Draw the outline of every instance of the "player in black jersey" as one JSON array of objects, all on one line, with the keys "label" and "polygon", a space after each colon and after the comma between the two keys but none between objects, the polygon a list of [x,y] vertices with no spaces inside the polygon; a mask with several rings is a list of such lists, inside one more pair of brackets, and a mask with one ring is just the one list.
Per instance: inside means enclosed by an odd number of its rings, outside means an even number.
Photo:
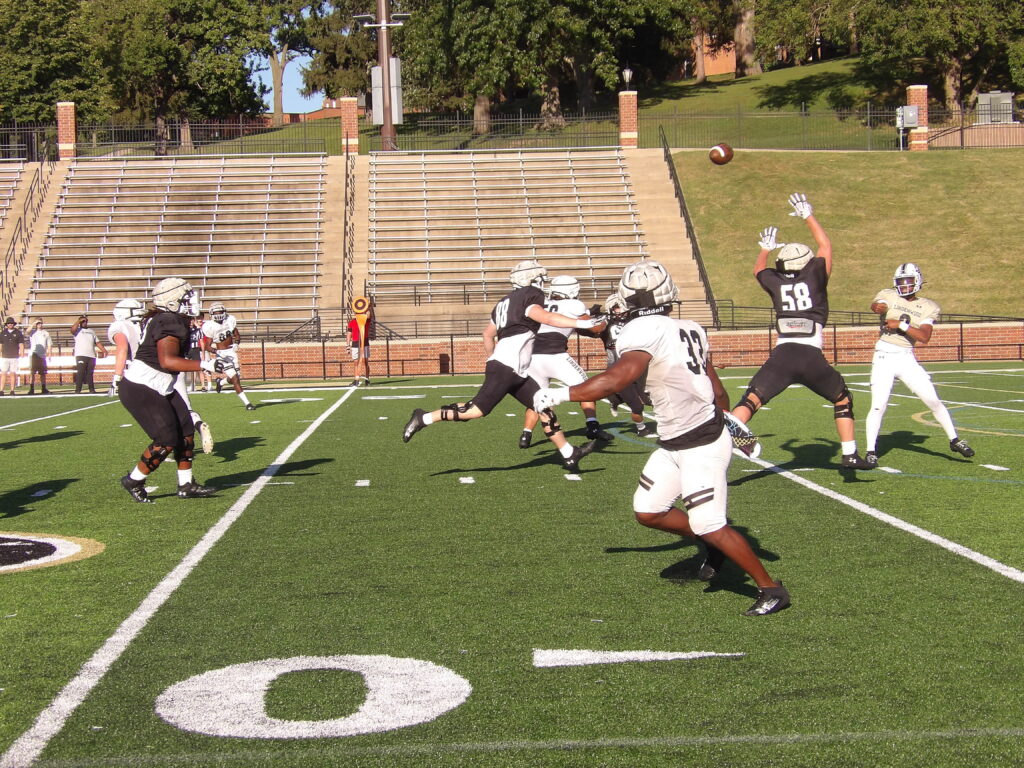
[{"label": "player in black jersey", "polygon": [[159,282],[153,292],[153,307],[142,319],[142,336],[132,364],[126,370],[118,388],[119,399],[147,434],[152,441],[129,474],[121,478],[121,484],[138,503],[150,502],[145,486],[147,478],[172,453],[177,466],[177,495],[181,498],[208,497],[216,490],[196,482],[192,475],[194,448],[194,424],[188,406],[175,387],[176,378],[183,372],[204,369],[217,376],[223,375],[216,360],[202,362],[188,359],[190,318],[198,313],[198,300],[189,283],[180,278],[167,278]]},{"label": "player in black jersey", "polygon": [[[760,250],[754,266],[754,276],[771,297],[777,318],[777,343],[769,357],[752,379],[746,392],[732,410],[732,415],[744,424],[748,423],[758,409],[795,382],[801,384],[834,404],[834,416],[842,450],[842,467],[857,469],[872,469],[871,465],[857,453],[852,396],[842,376],[824,357],[822,332],[829,313],[827,287],[832,268],[832,249],[830,240],[813,213],[813,208],[804,195],[797,192],[788,198],[794,210],[790,215],[799,217],[806,222],[818,247],[817,254],[802,243],[776,243],[777,227],[768,227],[760,233]],[[768,266],[769,254],[778,248],[774,268]]]},{"label": "player in black jersey", "polygon": [[[533,398],[539,387],[536,381],[527,375],[536,334],[541,324],[565,328],[600,328],[600,322],[590,318],[571,318],[544,310],[546,300],[542,287],[547,270],[533,259],[517,263],[509,278],[516,288],[500,300],[491,312],[490,321],[483,334],[484,347],[489,356],[486,363],[484,382],[477,394],[468,403],[454,403],[430,412],[415,408],[403,432],[403,441],[408,442],[417,432],[438,421],[461,422],[486,416],[509,393],[528,408],[533,408]],[[564,468],[574,473],[578,468],[580,459],[593,451],[597,441],[591,441],[580,447],[574,447],[566,440],[554,411],[549,408],[541,413],[542,429],[559,451]]]}]

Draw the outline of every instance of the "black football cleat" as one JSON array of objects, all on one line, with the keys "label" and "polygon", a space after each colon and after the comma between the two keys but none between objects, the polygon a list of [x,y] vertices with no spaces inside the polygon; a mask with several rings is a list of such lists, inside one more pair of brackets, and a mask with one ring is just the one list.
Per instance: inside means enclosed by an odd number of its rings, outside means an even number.
[{"label": "black football cleat", "polygon": [[875,451],[867,451],[863,459],[873,468],[877,468],[878,464],[878,459],[877,455]]},{"label": "black football cleat", "polygon": [[781,581],[776,581],[774,587],[760,588],[757,601],[743,614],[749,616],[758,616],[771,614],[781,611],[790,605],[790,595]]},{"label": "black football cleat", "polygon": [[204,498],[212,496],[216,493],[216,489],[212,487],[204,486],[194,480],[178,486],[177,495],[180,498]]},{"label": "black football cleat", "polygon": [[530,447],[532,443],[532,431],[524,430],[519,438],[518,445],[520,449],[526,449]]},{"label": "black football cleat", "polygon": [[600,428],[599,422],[595,421],[586,421],[586,437],[590,440],[599,440],[607,442],[613,440],[615,436]]},{"label": "black football cleat", "polygon": [[966,458],[970,458],[975,455],[975,451],[963,440],[957,437],[950,441],[950,450],[963,456]]},{"label": "black football cleat", "polygon": [[646,423],[640,423],[636,425],[636,432],[639,437],[650,439],[656,439],[658,435],[655,429]]},{"label": "black football cleat", "polygon": [[567,458],[562,458],[563,467],[568,471],[573,473],[578,472],[580,460],[594,451],[597,446],[597,440],[592,440],[580,446],[574,447],[571,455]]},{"label": "black football cleat", "polygon": [[422,418],[425,413],[423,409],[414,409],[412,414],[403,431],[403,442],[409,442],[415,434],[426,426]]},{"label": "black football cleat", "polygon": [[872,464],[857,453],[842,456],[841,463],[841,467],[848,469],[870,470],[877,466],[877,462]]},{"label": "black football cleat", "polygon": [[122,487],[129,493],[136,502],[143,503],[152,503],[145,488],[145,482],[134,480],[129,474],[121,478]]},{"label": "black football cleat", "polygon": [[725,559],[724,553],[715,546],[705,543],[706,551],[706,557],[698,569],[698,578],[702,581],[711,581],[720,571]]},{"label": "black football cleat", "polygon": [[247,403],[245,407],[247,411],[248,410],[255,410],[256,406],[255,405],[251,403]]}]

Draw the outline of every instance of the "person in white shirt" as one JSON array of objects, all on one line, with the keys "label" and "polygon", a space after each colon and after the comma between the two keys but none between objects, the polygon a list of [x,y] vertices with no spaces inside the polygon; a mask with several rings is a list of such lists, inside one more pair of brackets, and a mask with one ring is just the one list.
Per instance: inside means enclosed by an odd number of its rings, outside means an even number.
[{"label": "person in white shirt", "polygon": [[76,394],[81,394],[83,387],[87,386],[90,393],[96,393],[94,375],[97,353],[101,357],[105,357],[107,353],[105,347],[99,340],[95,332],[88,327],[88,317],[83,315],[78,318],[71,328],[71,332],[74,337],[74,354],[76,361],[75,388]]},{"label": "person in white shirt", "polygon": [[[235,372],[234,377],[227,379],[233,387],[235,392],[244,404],[247,410],[254,410],[256,406],[250,402],[240,383],[240,368],[237,347],[240,342],[240,335],[238,331],[236,318],[228,313],[223,303],[215,301],[210,308],[210,319],[203,323],[202,330],[203,335],[207,340],[207,347],[214,352],[217,357],[228,362]],[[221,392],[221,382],[217,381],[217,392]]]},{"label": "person in white shirt", "polygon": [[753,578],[759,590],[758,599],[744,614],[752,616],[772,614],[790,605],[790,595],[781,582],[773,580],[744,537],[727,523],[727,471],[732,455],[732,440],[724,422],[729,398],[712,365],[706,332],[695,322],[667,317],[679,293],[670,275],[660,263],[645,259],[625,268],[618,291],[628,305],[630,317],[617,339],[618,361],[601,374],[573,387],[541,389],[534,394],[534,408],[539,411],[569,401],[595,401],[622,390],[647,372],[647,383],[658,418],[659,446],[646,463],[633,498],[634,517],[640,524],[670,533],[702,539],[708,554],[697,575],[702,581],[715,578],[726,556]]},{"label": "person in white shirt", "polygon": [[40,376],[41,394],[50,394],[46,384],[47,360],[52,354],[52,340],[49,332],[44,329],[44,323],[41,318],[34,321],[32,333],[29,338],[30,360],[30,387],[28,394],[35,394],[36,375]]},{"label": "person in white shirt", "polygon": [[949,440],[950,450],[967,458],[973,457],[975,452],[958,434],[948,410],[940,400],[928,373],[915,358],[914,349],[917,344],[925,345],[930,341],[934,325],[940,318],[939,304],[918,294],[924,281],[919,267],[913,263],[903,263],[897,268],[893,280],[893,288],[884,289],[875,296],[870,307],[872,312],[879,314],[881,323],[880,336],[876,343],[871,372],[871,407],[866,418],[866,460],[874,466],[878,464],[876,443],[895,379],[899,379],[929,408]]}]

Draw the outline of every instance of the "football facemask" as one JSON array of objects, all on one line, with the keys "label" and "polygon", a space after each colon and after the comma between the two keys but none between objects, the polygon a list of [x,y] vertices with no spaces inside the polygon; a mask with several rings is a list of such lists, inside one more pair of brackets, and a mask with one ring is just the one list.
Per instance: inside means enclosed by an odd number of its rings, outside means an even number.
[{"label": "football facemask", "polygon": [[218,323],[222,322],[227,318],[228,314],[225,307],[222,303],[214,303],[210,308],[210,315],[213,320]]}]

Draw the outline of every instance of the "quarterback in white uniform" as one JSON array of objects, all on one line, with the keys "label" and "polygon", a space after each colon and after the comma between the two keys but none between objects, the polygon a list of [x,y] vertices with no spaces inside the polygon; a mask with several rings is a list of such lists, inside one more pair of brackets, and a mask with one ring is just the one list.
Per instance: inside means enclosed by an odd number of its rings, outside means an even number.
[{"label": "quarterback in white uniform", "polygon": [[[579,364],[568,352],[568,339],[575,329],[558,327],[542,323],[536,335],[531,361],[527,373],[542,387],[548,387],[552,379],[567,385],[574,385],[586,381],[588,375]],[[545,310],[574,319],[589,317],[588,309],[578,298],[580,290],[579,282],[571,276],[561,275],[551,279]],[[585,416],[587,439],[612,440],[612,435],[601,429],[596,414],[596,403],[590,402],[580,404]],[[519,448],[530,448],[534,428],[539,420],[539,414],[532,409],[528,409],[525,417],[523,431],[519,440]]]},{"label": "quarterback in white uniform", "polygon": [[[116,304],[113,311],[115,321],[108,327],[108,338],[115,350],[115,358],[114,371],[108,396],[117,397],[118,387],[126,369],[134,358],[141,340],[140,322],[145,310],[142,303],[134,299],[123,299]],[[210,427],[192,407],[188,395],[183,376],[178,376],[174,384],[174,389],[181,395],[200,434],[203,452],[209,454],[213,452],[214,442]]]},{"label": "quarterback in white uniform", "polygon": [[872,301],[871,311],[881,315],[881,335],[875,346],[870,379],[871,391],[871,407],[866,419],[867,461],[877,466],[876,443],[895,379],[900,379],[931,411],[946,434],[951,450],[967,458],[972,457],[975,452],[965,441],[959,438],[948,410],[940,400],[928,373],[915,358],[914,347],[918,344],[926,345],[930,340],[934,324],[940,318],[940,308],[937,303],[918,294],[924,281],[920,270],[915,263],[904,263],[897,268],[893,280],[894,287],[881,290]]},{"label": "quarterback in white uniform", "polygon": [[626,300],[631,317],[617,339],[618,361],[605,372],[570,388],[541,389],[535,396],[535,410],[570,401],[594,401],[621,390],[648,371],[647,383],[659,420],[659,447],[644,466],[633,500],[634,514],[640,524],[679,535],[701,538],[709,554],[698,575],[705,581],[715,576],[725,555],[740,567],[758,584],[759,596],[746,615],[763,615],[777,612],[790,605],[790,595],[782,583],[771,578],[745,538],[728,524],[726,513],[727,470],[732,454],[732,440],[724,425],[723,411],[728,407],[728,396],[711,364],[706,333],[696,322],[672,319],[666,315],[679,294],[670,276],[661,264],[645,259],[626,268],[618,292]]},{"label": "quarterback in white uniform", "polygon": [[[237,345],[240,341],[236,318],[232,315],[228,314],[223,303],[215,301],[210,308],[210,319],[203,323],[202,333],[209,341],[210,348],[214,350],[218,358],[227,360],[236,373],[228,379],[236,393],[245,405],[247,410],[254,410],[255,406],[248,399],[240,384],[240,368],[237,351]],[[220,382],[218,382],[216,391],[220,392]]]}]

